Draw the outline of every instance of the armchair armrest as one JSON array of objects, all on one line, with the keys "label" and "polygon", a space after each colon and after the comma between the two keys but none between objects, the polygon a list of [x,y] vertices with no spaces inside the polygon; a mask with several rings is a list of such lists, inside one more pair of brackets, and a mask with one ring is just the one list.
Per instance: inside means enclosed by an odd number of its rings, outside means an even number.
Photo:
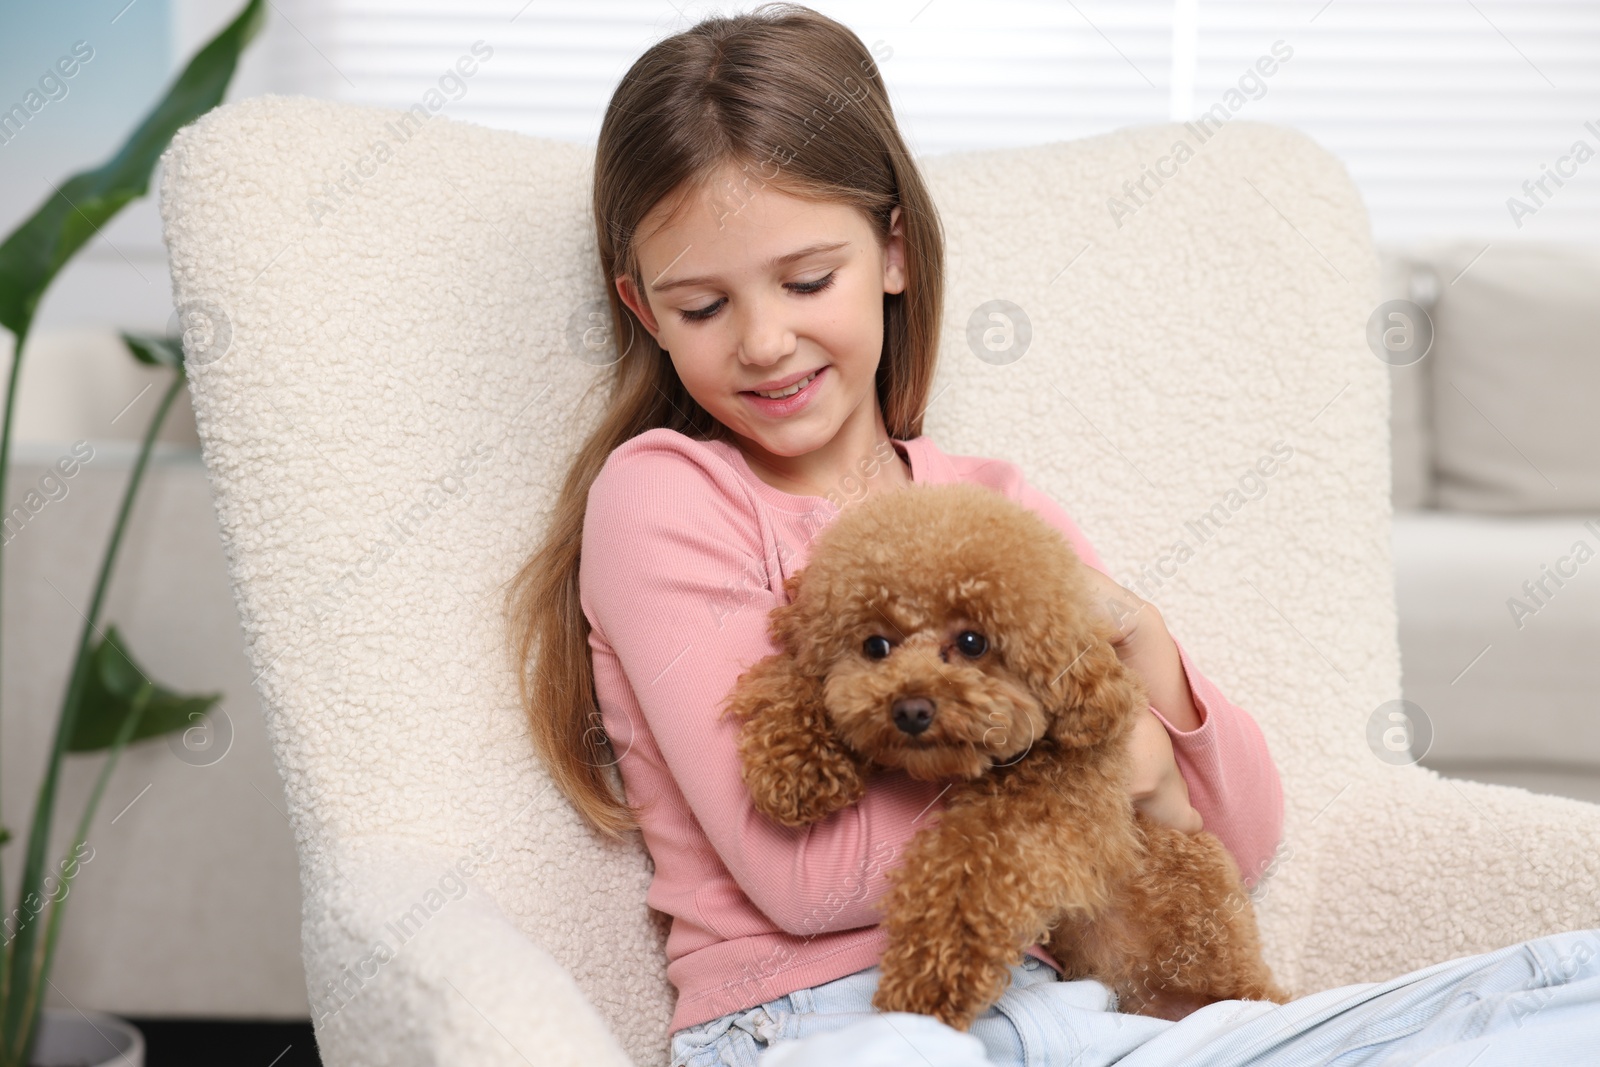
[{"label": "armchair armrest", "polygon": [[306,895],[303,943],[311,1012],[322,1061],[332,1067],[414,1065],[418,1067],[545,1067],[631,1067],[629,1059],[581,989],[553,957],[524,934],[472,876],[494,858],[488,844],[450,849],[422,841],[369,837],[342,841],[337,851],[321,853],[317,868],[301,872]]},{"label": "armchair armrest", "polygon": [[1292,990],[1298,995],[1340,984],[1384,979],[1427,965],[1566,930],[1600,927],[1600,806],[1505,786],[1448,778],[1421,767],[1395,767],[1353,783],[1345,796],[1333,801],[1317,824],[1315,901],[1307,910],[1302,967]]}]

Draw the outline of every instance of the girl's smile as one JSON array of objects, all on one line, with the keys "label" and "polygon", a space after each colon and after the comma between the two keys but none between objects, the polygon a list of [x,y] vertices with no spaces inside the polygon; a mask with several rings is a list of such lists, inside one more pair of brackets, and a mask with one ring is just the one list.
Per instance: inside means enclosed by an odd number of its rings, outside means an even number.
[{"label": "girl's smile", "polygon": [[809,372],[791,384],[782,384],[763,389],[742,392],[762,415],[775,418],[785,417],[800,411],[808,405],[822,387],[823,379],[826,375],[827,367],[823,366]]}]

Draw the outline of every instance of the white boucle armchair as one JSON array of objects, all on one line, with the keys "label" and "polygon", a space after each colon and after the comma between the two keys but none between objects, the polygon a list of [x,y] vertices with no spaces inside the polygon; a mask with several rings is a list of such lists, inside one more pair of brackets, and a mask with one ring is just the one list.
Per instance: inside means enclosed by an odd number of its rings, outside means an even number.
[{"label": "white boucle armchair", "polygon": [[[503,587],[535,542],[567,463],[603,398],[582,395],[606,371],[581,339],[603,294],[588,205],[593,149],[435,118],[403,144],[384,128],[392,112],[306,99],[259,96],[220,108],[180,133],[166,157],[160,194],[176,294],[189,334],[192,398],[230,569],[300,855],[305,970],[322,1057],[328,1065],[664,1065],[673,992],[664,974],[663,931],[644,904],[651,866],[641,844],[607,845],[586,830],[533,757],[504,653]],[[1383,976],[1554,931],[1600,925],[1600,807],[1455,779],[1377,756],[1368,729],[1401,694],[1390,545],[1389,378],[1364,340],[1377,274],[1364,206],[1340,163],[1301,134],[1236,121],[1201,144],[1182,126],[1134,128],[1082,141],[923,159],[949,238],[944,344],[926,430],[946,451],[1009,458],[1078,520],[1114,575],[1153,601],[1208,675],[1260,722],[1281,771],[1287,802],[1285,841],[1257,896],[1271,965],[1296,993]],[[967,338],[979,307],[999,299],[1020,307],[1030,331],[1021,357],[1003,362]],[[1195,153],[1134,203],[1123,190],[1183,138]]]}]

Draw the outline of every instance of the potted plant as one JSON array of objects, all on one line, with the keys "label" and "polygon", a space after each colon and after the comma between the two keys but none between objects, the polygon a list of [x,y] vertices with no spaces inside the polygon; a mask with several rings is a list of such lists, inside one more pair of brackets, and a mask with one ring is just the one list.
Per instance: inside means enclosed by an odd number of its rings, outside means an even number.
[{"label": "potted plant", "polygon": [[[131,509],[157,433],[187,375],[180,339],[121,334],[135,359],[172,370],[171,380],[147,428],[103,557],[75,655],[29,832],[16,904],[0,921],[0,1067],[59,1067],[106,1064],[143,1067],[143,1041],[136,1027],[106,1014],[42,1009],[42,991],[47,984],[68,890],[83,860],[87,830],[108,779],[125,745],[194,726],[222,694],[185,695],[158,684],[135,661],[115,626],[98,624],[103,601]],[[105,164],[71,176],[0,244],[0,324],[15,338],[0,435],[0,502],[5,502],[16,390],[27,337],[40,299],[62,267],[129,202],[146,194],[154,166],[177,130],[220,103],[242,51],[259,29],[265,15],[261,0],[253,0],[192,59],[161,100]],[[102,766],[78,825],[72,852],[51,866],[46,858],[62,764],[68,754],[103,754]],[[0,823],[0,859],[12,834]],[[3,542],[0,538],[0,580],[3,576]]]}]

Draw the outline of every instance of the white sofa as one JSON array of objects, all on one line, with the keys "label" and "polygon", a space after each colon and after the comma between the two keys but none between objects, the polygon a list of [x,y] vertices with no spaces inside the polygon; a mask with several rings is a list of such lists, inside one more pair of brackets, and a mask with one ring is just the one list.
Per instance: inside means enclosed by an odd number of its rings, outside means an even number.
[{"label": "white sofa", "polygon": [[[177,299],[226,319],[232,339],[191,377],[196,419],[235,592],[300,855],[305,966],[321,1053],[326,1064],[664,1064],[671,999],[659,928],[644,904],[650,862],[641,845],[610,846],[585,831],[532,756],[503,648],[500,591],[536,537],[565,464],[597,412],[581,399],[600,371],[568,347],[568,329],[601,294],[587,201],[592,149],[435,119],[330,219],[307,214],[306,193],[365,151],[392,113],[320,101],[264,97],[224,106],[180,133],[165,160],[161,201]],[[1389,377],[1361,339],[1378,288],[1362,202],[1339,162],[1300,134],[1255,123],[1226,125],[1132,219],[1111,220],[1104,200],[1183,133],[1176,125],[1134,129],[1083,141],[924,160],[950,241],[944,348],[926,428],[949,452],[1006,456],[1078,518],[1113,572],[1130,576],[1163,558],[1199,515],[1221,522],[1152,595],[1199,664],[1260,722],[1286,785],[1286,840],[1258,904],[1269,959],[1281,981],[1299,993],[1385,975],[1561,929],[1600,925],[1600,807],[1385,763],[1366,743],[1372,717],[1401,695],[1390,528]],[[1033,347],[1002,367],[965,348],[967,318],[993,298],[1027,309]],[[429,505],[431,483],[480,444],[493,456],[449,498]],[[425,922],[397,946],[390,923],[421,908]],[[440,893],[448,873],[466,869],[464,895]],[[1270,464],[1275,441],[1293,447],[1289,462]]]},{"label": "white sofa", "polygon": [[1432,725],[1432,742],[1422,762],[1446,773],[1600,801],[1600,610],[1600,418],[1600,248],[1477,241],[1382,248],[1382,299],[1410,299],[1425,311],[1434,328],[1431,350],[1417,362],[1393,367],[1394,550],[1405,697],[1422,708]]}]

